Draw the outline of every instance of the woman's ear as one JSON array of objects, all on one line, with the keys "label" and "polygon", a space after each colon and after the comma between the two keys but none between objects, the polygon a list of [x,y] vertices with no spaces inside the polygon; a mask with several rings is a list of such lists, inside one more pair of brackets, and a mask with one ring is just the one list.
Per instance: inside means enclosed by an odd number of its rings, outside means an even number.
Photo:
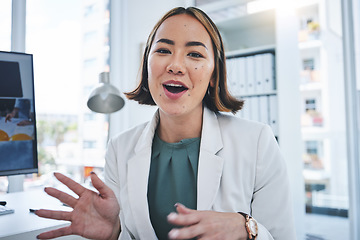
[{"label": "woman's ear", "polygon": [[210,80],[209,86],[210,84],[210,87],[214,88],[215,86],[215,80],[216,79],[212,78]]}]

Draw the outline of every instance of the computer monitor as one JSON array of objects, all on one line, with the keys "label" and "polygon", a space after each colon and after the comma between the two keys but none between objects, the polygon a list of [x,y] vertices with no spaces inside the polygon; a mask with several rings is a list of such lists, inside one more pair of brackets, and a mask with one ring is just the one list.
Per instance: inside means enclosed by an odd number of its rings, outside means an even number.
[{"label": "computer monitor", "polygon": [[20,174],[37,173],[38,167],[36,129],[35,112],[34,85],[33,64],[33,56],[30,54],[0,51],[0,176],[6,176]]}]

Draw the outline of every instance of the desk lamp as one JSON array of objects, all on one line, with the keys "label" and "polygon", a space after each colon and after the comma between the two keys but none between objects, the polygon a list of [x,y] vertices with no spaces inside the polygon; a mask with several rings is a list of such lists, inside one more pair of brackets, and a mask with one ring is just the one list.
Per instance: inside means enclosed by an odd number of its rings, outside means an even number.
[{"label": "desk lamp", "polygon": [[125,103],[123,99],[120,95],[120,93],[117,88],[110,84],[109,77],[109,72],[102,72],[99,76],[99,85],[94,89],[92,91],[87,102],[87,106],[93,111],[99,113],[111,113],[115,112],[119,110],[123,107]]}]

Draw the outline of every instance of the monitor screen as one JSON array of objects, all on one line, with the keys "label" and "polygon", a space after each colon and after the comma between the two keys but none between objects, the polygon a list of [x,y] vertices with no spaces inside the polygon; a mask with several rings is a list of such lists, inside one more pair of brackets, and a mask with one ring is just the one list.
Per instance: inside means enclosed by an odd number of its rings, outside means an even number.
[{"label": "monitor screen", "polygon": [[35,112],[34,89],[33,56],[30,54],[0,51],[0,176],[5,176],[19,174],[36,173],[38,168],[36,129]]}]

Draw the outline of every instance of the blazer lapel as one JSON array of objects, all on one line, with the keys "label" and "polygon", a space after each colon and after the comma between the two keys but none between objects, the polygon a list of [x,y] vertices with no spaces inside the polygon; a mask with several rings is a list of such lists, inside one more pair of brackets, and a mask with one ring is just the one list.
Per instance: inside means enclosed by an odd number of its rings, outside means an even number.
[{"label": "blazer lapel", "polygon": [[157,239],[157,238],[151,223],[149,213],[147,197],[148,180],[151,157],[152,142],[158,121],[158,112],[157,112],[150,123],[145,128],[135,148],[135,156],[128,161],[128,187],[129,203],[138,235],[136,238],[143,239]]},{"label": "blazer lapel", "polygon": [[198,172],[198,180],[197,203],[197,210],[210,210],[213,204],[220,185],[224,159],[216,155],[223,147],[220,129],[218,120],[216,114],[211,111],[205,107],[204,109],[202,133],[200,149]]}]

